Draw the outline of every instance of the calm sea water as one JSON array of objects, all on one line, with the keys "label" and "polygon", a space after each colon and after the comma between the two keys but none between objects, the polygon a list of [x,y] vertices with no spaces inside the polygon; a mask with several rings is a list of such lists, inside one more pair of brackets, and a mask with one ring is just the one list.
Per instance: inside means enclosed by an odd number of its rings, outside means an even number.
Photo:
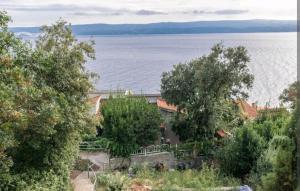
[{"label": "calm sea water", "polygon": [[297,33],[256,33],[234,34],[202,34],[180,35],[147,35],[125,36],[77,36],[80,41],[95,40],[96,57],[96,61],[90,61],[87,65],[87,69],[100,74],[100,79],[94,83],[97,90],[129,89],[137,93],[158,93],[160,89],[161,72],[170,71],[175,64],[187,62],[193,59],[209,53],[212,46],[217,43],[223,42],[225,46],[236,46],[241,45],[247,47],[251,60],[249,66],[250,70],[255,76],[254,86],[249,92],[249,102],[258,102],[261,106],[268,102],[274,106],[279,104],[278,98],[283,89],[296,80],[297,40]]},{"label": "calm sea water", "polygon": [[95,84],[97,90],[130,89],[138,93],[158,93],[160,90],[160,81],[162,72],[171,70],[173,65],[183,62],[187,62],[192,59],[203,55],[209,53],[211,47],[217,43],[222,42],[227,46],[234,46],[241,45],[245,46],[248,50],[251,60],[249,64],[250,71],[255,75],[255,80],[253,89],[249,91],[249,102],[257,102],[262,105],[269,101],[273,105],[278,105],[278,97],[284,88],[289,84],[296,80],[296,62],[297,56],[296,33],[249,33],[247,34],[204,34],[182,35],[153,35],[131,36],[80,36],[79,40],[86,40],[93,39],[96,43],[96,54],[97,60],[89,63],[87,67],[89,70],[99,74],[100,78]]}]

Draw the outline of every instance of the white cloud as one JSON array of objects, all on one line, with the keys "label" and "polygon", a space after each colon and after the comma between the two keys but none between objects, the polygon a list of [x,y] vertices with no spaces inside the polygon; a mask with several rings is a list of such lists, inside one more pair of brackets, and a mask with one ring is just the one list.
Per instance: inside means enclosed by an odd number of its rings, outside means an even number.
[{"label": "white cloud", "polygon": [[200,0],[111,0],[107,1],[93,0],[28,0],[0,0],[0,8],[8,11],[14,21],[13,26],[38,26],[52,23],[56,20],[61,17],[74,24],[85,23],[145,23],[167,21],[184,21],[207,20],[245,19],[296,19],[297,11],[297,0]]}]

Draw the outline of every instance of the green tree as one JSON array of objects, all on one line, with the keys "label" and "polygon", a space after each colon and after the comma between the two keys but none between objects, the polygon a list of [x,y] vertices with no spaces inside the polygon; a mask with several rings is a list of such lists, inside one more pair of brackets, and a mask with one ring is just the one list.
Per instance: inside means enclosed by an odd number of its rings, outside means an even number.
[{"label": "green tree", "polygon": [[42,32],[34,48],[28,43],[23,42],[8,31],[7,25],[9,18],[6,13],[0,12],[0,19],[0,136],[0,190],[67,190],[70,170],[77,154],[82,131],[86,128],[91,127],[92,120],[86,102],[88,92],[93,88],[90,79],[94,76],[83,69],[87,58],[94,58],[94,51],[91,43],[78,42],[72,34],[70,27],[65,22],[59,21],[51,27],[42,27]]},{"label": "green tree", "polygon": [[[271,191],[276,190],[280,191],[293,190],[295,189],[295,173],[293,165],[295,160],[294,155],[295,146],[293,140],[287,136],[275,136],[270,142],[269,147],[266,151],[266,155],[263,155],[264,159],[269,165],[270,167],[265,171],[261,177],[261,182],[259,186],[258,185],[258,190],[267,191]],[[259,181],[254,184],[259,185]]]},{"label": "green tree", "polygon": [[283,90],[282,94],[279,97],[279,99],[283,105],[286,104],[292,109],[294,109],[296,108],[299,86],[299,82],[295,82],[289,85],[289,87]]},{"label": "green tree", "polygon": [[250,127],[245,126],[236,130],[235,134],[233,138],[226,141],[228,141],[225,145],[219,152],[217,156],[219,163],[220,161],[220,166],[221,170],[227,174],[232,175],[236,177],[243,178],[248,175],[263,151],[264,145],[263,139]]},{"label": "green tree", "polygon": [[115,98],[112,98],[105,102],[101,108],[101,113],[103,116],[102,127],[103,125],[103,137],[107,138],[111,143],[109,147],[111,154],[115,156],[128,157],[130,153],[141,146],[146,146],[154,143],[158,138],[159,132],[159,128],[161,120],[159,111],[157,107],[149,104],[145,98],[123,97],[119,97]]},{"label": "green tree", "polygon": [[228,111],[234,108],[232,105],[234,100],[238,98],[246,98],[247,94],[246,90],[252,87],[253,79],[253,75],[250,74],[247,65],[249,59],[245,47],[225,48],[223,45],[219,44],[212,48],[211,53],[206,56],[203,56],[188,63],[175,65],[173,71],[162,73],[161,86],[161,91],[162,97],[170,103],[178,106],[179,114],[186,115],[183,117],[187,122],[184,124],[189,124],[191,140],[196,141],[211,143],[214,137],[216,130],[222,126],[226,126],[224,122],[232,122],[235,120],[226,115]]},{"label": "green tree", "polygon": [[298,107],[296,107],[289,111],[285,108],[268,109],[260,113],[259,117],[254,123],[254,129],[266,139],[267,143],[267,147],[259,159],[256,165],[253,169],[249,180],[251,185],[258,190],[295,190],[296,180],[296,150],[296,130],[299,118],[299,111]]},{"label": "green tree", "polygon": [[251,124],[254,129],[258,134],[264,138],[267,143],[271,140],[274,136],[282,134],[286,129],[286,128],[289,124],[292,116],[290,112],[285,108],[275,108],[273,109],[269,109],[261,111],[260,111],[258,116],[256,120],[252,123]]}]

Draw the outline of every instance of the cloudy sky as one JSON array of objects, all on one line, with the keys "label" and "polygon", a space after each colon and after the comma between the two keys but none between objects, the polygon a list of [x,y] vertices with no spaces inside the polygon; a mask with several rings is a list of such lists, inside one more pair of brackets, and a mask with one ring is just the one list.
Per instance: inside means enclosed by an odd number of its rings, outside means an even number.
[{"label": "cloudy sky", "polygon": [[74,24],[99,23],[145,23],[171,21],[186,21],[209,20],[250,19],[287,19],[296,20],[297,12],[297,0],[0,0],[0,10],[6,10],[13,20],[12,26],[38,26],[52,23],[60,17]]}]

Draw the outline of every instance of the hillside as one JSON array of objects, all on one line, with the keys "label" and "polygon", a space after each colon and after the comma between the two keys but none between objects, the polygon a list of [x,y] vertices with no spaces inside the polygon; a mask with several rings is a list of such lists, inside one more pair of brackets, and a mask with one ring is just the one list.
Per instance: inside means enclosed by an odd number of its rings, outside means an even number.
[{"label": "hillside", "polygon": [[[147,34],[186,34],[209,33],[241,33],[264,32],[297,32],[297,22],[293,20],[228,20],[226,21],[209,21],[187,22],[164,22],[160,23],[140,24],[94,24],[72,25],[73,31],[76,35],[124,35]],[[39,33],[39,27],[15,27],[9,29],[12,31],[18,33]]]}]

